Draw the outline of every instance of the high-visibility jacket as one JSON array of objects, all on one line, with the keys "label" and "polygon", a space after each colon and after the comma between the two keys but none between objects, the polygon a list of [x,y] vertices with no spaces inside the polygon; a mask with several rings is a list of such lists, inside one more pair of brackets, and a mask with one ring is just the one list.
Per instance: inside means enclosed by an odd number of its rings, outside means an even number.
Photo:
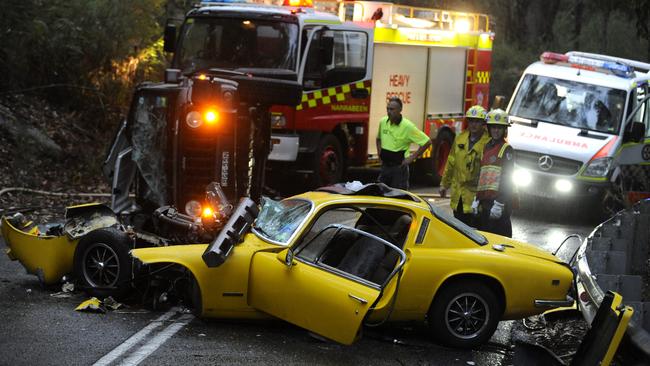
[{"label": "high-visibility jacket", "polygon": [[463,213],[472,213],[471,204],[475,197],[480,169],[480,163],[483,150],[490,138],[486,131],[482,135],[469,150],[469,131],[467,130],[456,137],[449,155],[443,176],[441,182],[441,187],[447,188],[451,188],[450,204],[453,210],[457,209],[459,201],[462,196],[463,208]]},{"label": "high-visibility jacket", "polygon": [[[491,140],[484,148],[476,196],[480,200],[498,200],[502,201],[499,196],[503,196],[506,192],[508,205],[511,197],[510,186],[508,181],[504,178],[508,172],[504,171],[504,164],[507,170],[512,164],[513,159],[512,154],[512,148],[504,140],[498,141]],[[507,187],[507,191],[503,189]]]}]

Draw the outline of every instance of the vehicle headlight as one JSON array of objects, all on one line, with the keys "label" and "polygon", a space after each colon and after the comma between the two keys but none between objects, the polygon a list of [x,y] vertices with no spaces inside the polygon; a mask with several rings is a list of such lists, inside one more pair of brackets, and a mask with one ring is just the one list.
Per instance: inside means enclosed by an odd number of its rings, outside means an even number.
[{"label": "vehicle headlight", "polygon": [[568,192],[572,190],[573,186],[572,182],[568,180],[564,179],[560,179],[555,182],[555,189],[561,192]]},{"label": "vehicle headlight", "polygon": [[528,170],[524,169],[515,169],[514,173],[513,171],[512,179],[515,185],[521,186],[524,187],[529,185],[532,181],[532,176],[530,172]]},{"label": "vehicle headlight", "polygon": [[187,114],[186,119],[186,124],[191,128],[195,128],[193,129],[200,127],[203,123],[203,119],[201,114],[197,111],[192,111]]},{"label": "vehicle headlight", "polygon": [[188,201],[185,205],[185,210],[187,214],[193,217],[200,217],[202,212],[202,206],[199,202],[195,200],[190,200],[192,201]]},{"label": "vehicle headlight", "polygon": [[601,158],[595,159],[589,162],[588,165],[583,174],[584,176],[597,177],[605,177],[609,172],[613,159],[610,157]]},{"label": "vehicle headlight", "polygon": [[286,126],[286,117],[281,113],[273,112],[275,113],[271,113],[271,124],[272,128],[285,128]]}]

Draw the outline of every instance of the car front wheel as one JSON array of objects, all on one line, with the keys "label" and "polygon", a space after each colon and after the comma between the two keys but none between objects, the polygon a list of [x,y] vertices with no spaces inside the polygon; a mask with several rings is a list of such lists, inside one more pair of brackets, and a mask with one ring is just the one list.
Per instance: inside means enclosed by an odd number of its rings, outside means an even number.
[{"label": "car front wheel", "polygon": [[462,281],[445,286],[436,297],[428,315],[430,328],[434,337],[442,343],[452,347],[465,348],[472,348],[488,341],[496,329],[501,313],[500,301],[492,289],[482,283],[474,281]]},{"label": "car front wheel", "polygon": [[132,269],[130,263],[128,252],[130,248],[130,239],[125,232],[112,228],[102,228],[93,231],[82,237],[77,246],[74,257],[74,271],[82,288],[92,296],[104,297],[122,295],[128,287]]}]

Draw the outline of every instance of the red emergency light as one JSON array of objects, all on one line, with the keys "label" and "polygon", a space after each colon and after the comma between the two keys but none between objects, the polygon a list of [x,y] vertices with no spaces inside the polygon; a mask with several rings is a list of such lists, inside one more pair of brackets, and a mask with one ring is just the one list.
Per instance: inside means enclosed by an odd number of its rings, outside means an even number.
[{"label": "red emergency light", "polygon": [[283,2],[283,6],[300,7],[313,7],[313,1],[311,0],[284,0]]},{"label": "red emergency light", "polygon": [[540,58],[542,62],[550,64],[554,64],[558,62],[568,62],[569,58],[569,56],[562,54],[551,52],[543,52]]}]

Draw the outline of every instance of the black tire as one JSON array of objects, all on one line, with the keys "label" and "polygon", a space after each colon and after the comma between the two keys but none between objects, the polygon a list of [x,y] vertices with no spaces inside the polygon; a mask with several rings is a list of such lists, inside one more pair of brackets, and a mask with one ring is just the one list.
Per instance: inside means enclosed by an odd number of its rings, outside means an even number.
[{"label": "black tire", "polygon": [[74,257],[74,271],[77,277],[79,286],[90,295],[102,298],[109,296],[119,297],[127,291],[130,286],[132,268],[129,253],[131,240],[126,233],[114,228],[102,228],[93,231],[82,237],[77,246]]},{"label": "black tire", "polygon": [[500,300],[491,288],[479,281],[458,281],[447,285],[437,294],[428,314],[429,326],[434,337],[440,342],[448,346],[460,348],[473,348],[488,341],[496,329],[502,312],[502,306]]},{"label": "black tire", "polygon": [[342,181],[345,165],[341,145],[337,138],[333,135],[327,134],[320,139],[319,146],[315,153],[314,161],[312,166],[314,171],[311,184],[313,188],[331,185]]},{"label": "black tire", "polygon": [[452,148],[455,136],[450,130],[444,129],[438,134],[433,147],[434,151],[432,152],[431,169],[432,184],[435,186],[439,185],[442,178],[447,161]]},{"label": "black tire", "polygon": [[188,287],[187,296],[186,300],[187,306],[195,316],[200,317],[202,314],[202,299],[201,290],[197,280],[191,273],[189,275],[190,279],[190,283]]}]

